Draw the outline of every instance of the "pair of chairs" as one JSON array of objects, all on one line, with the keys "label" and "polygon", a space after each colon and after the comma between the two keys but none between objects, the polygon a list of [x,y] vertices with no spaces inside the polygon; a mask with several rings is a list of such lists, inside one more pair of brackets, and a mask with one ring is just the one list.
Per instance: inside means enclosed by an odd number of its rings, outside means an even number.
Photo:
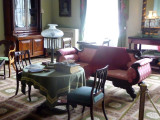
[{"label": "pair of chairs", "polygon": [[[26,65],[31,65],[30,52],[29,50],[24,50],[26,51],[16,51],[14,55],[15,56],[15,60],[16,72],[16,80],[17,84],[16,91],[15,95],[17,95],[19,90],[19,83],[21,80],[22,74],[24,67],[28,66]],[[31,91],[31,85],[28,84],[28,92],[29,100],[31,101],[30,93]],[[24,93],[25,93],[25,91],[21,91]]]},{"label": "pair of chairs", "polygon": [[99,69],[96,70],[96,72],[92,86],[92,87],[85,86],[78,88],[74,90],[69,93],[68,92],[67,99],[67,104],[66,106],[68,114],[68,120],[70,120],[70,110],[69,106],[71,105],[74,106],[78,104],[83,106],[82,113],[84,112],[85,108],[85,106],[90,107],[90,112],[91,120],[94,120],[93,112],[93,108],[97,103],[102,102],[102,107],[103,113],[105,117],[106,120],[108,120],[107,116],[105,112],[105,88],[104,88],[107,76],[108,65],[103,68]]},{"label": "pair of chairs", "polygon": [[[105,88],[104,88],[106,80],[107,75],[108,65],[101,69],[97,69],[96,72],[93,83],[92,87],[83,86],[83,87],[78,88],[74,90],[69,93],[68,92],[67,98],[67,102],[66,106],[68,114],[68,120],[70,120],[70,113],[69,106],[71,105],[73,106],[78,104],[83,106],[82,113],[84,112],[85,108],[85,106],[90,107],[90,115],[92,120],[94,120],[93,113],[93,108],[97,103],[102,102],[102,107],[103,113],[105,117],[106,120],[108,120],[107,116],[105,112]],[[23,69],[26,66],[31,64],[30,55],[29,49],[25,51],[16,51],[15,53],[15,57],[16,75],[17,85],[16,92],[16,96],[18,93],[19,87],[19,83],[21,80]],[[31,91],[31,85],[28,84],[28,92],[29,100],[31,101],[30,93]]]}]

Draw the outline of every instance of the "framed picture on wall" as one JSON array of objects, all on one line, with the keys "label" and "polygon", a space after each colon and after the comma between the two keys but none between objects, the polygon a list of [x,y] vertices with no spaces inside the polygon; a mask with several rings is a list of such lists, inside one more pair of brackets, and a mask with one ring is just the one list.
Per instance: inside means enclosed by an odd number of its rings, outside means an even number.
[{"label": "framed picture on wall", "polygon": [[59,16],[70,17],[71,15],[71,0],[59,0]]}]

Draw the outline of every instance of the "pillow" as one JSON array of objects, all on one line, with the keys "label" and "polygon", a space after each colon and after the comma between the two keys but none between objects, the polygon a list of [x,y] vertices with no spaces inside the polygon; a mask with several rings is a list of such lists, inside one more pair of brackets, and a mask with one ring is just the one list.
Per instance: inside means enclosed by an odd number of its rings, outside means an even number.
[{"label": "pillow", "polygon": [[79,58],[77,54],[69,54],[71,55],[60,56],[59,61],[60,62],[61,62],[65,60],[70,60],[68,59],[72,60],[76,60],[74,61],[77,62]]},{"label": "pillow", "polygon": [[77,52],[78,51],[74,48],[67,48],[63,49],[59,49],[58,51],[63,55],[76,54]]}]

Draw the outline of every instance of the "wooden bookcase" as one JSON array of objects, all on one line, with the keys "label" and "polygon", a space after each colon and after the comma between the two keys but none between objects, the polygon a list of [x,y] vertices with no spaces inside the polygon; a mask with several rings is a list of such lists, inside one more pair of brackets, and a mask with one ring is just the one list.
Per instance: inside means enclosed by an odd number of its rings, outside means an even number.
[{"label": "wooden bookcase", "polygon": [[40,0],[3,0],[4,17],[5,37],[6,40],[12,40],[16,42],[16,49],[17,51],[26,50],[30,50],[31,56],[31,57],[36,56],[43,55],[44,53],[44,40],[42,36],[40,35],[41,31],[41,12],[40,14],[41,7],[40,9],[41,4]]}]

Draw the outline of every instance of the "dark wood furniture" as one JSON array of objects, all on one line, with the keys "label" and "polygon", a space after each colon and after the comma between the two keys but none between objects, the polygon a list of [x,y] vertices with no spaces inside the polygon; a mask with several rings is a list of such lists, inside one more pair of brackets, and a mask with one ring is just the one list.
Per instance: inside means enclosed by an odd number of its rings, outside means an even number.
[{"label": "dark wood furniture", "polygon": [[[28,66],[26,65],[31,65],[30,54],[29,50],[24,50],[26,51],[16,51],[15,54],[15,60],[16,72],[16,76],[17,86],[15,95],[19,94],[18,93],[19,87],[19,83],[21,80],[22,74],[24,67]],[[31,85],[28,85],[29,89],[28,90],[29,100],[31,101],[30,93],[31,91]],[[26,93],[24,91],[21,92]]]},{"label": "dark wood furniture", "polygon": [[40,9],[41,4],[40,0],[3,0],[4,16],[5,26],[4,24],[5,30],[5,39],[8,40],[16,41],[16,50],[19,51],[26,50],[30,50],[31,56],[31,57],[36,56],[43,55],[44,53],[43,37],[40,35],[41,31],[41,12],[40,14],[41,7]]},{"label": "dark wood furniture", "polygon": [[6,79],[5,68],[5,60],[0,60],[0,69],[2,69],[3,67],[4,73],[5,74],[0,75],[1,76],[5,77],[3,78]]},{"label": "dark wood furniture", "polygon": [[81,87],[74,90],[69,93],[68,92],[67,99],[67,105],[66,105],[68,113],[68,120],[70,120],[70,114],[69,105],[71,105],[78,104],[83,106],[82,113],[84,112],[85,108],[85,106],[90,107],[90,112],[91,120],[94,120],[93,111],[93,106],[100,102],[102,103],[103,114],[104,114],[106,120],[108,120],[107,116],[105,112],[105,84],[107,76],[108,65],[103,68],[99,69],[96,70],[96,73],[94,78],[93,85],[92,87],[84,86]]},{"label": "dark wood furniture", "polygon": [[[128,37],[129,49],[131,49],[131,45],[134,44],[134,49],[137,50],[137,49],[141,50],[141,46],[142,44],[149,45],[155,45],[160,46],[160,37],[156,36],[150,37],[135,36],[133,37]],[[139,48],[137,48],[137,45],[139,45]]]}]

